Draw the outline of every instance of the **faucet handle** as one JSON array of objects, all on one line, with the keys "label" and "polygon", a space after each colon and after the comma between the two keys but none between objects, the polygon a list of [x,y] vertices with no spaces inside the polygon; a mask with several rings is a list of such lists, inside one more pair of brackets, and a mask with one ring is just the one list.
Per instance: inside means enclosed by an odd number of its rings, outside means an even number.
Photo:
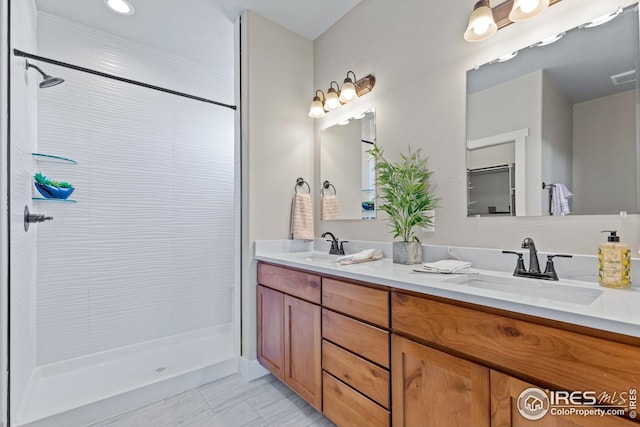
[{"label": "faucet handle", "polygon": [[527,271],[524,265],[523,254],[524,253],[513,251],[509,251],[503,250],[502,253],[508,254],[512,254],[517,255],[517,263],[513,275],[516,276]]},{"label": "faucet handle", "polygon": [[553,258],[556,257],[568,258],[572,258],[572,255],[560,254],[555,254],[551,255],[547,255],[547,260],[545,270],[543,274],[547,275],[551,277],[551,279],[556,281],[558,280],[558,276],[553,262]]},{"label": "faucet handle", "polygon": [[340,245],[339,252],[340,250],[340,255],[345,255],[345,253],[343,245],[344,243],[348,243],[350,241],[340,241]]}]

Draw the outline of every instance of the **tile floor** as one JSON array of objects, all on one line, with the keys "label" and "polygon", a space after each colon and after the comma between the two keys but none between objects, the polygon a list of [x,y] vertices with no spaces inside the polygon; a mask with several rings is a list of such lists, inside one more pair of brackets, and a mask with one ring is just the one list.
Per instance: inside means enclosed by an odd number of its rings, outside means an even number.
[{"label": "tile floor", "polygon": [[269,375],[247,383],[238,375],[234,375],[172,397],[91,425],[90,427],[172,427],[177,426],[200,427],[264,427],[268,426],[287,427],[323,427],[334,426],[330,421],[305,402],[296,394],[274,377]]}]

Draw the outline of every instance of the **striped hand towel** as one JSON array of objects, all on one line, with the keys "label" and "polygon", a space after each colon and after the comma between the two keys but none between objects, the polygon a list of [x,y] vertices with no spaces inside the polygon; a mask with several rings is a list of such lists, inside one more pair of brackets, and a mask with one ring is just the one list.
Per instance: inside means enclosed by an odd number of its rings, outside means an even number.
[{"label": "striped hand towel", "polygon": [[334,220],[339,219],[340,212],[338,202],[336,195],[328,195],[321,198],[321,218],[323,221],[330,220]]},{"label": "striped hand towel", "polygon": [[314,240],[313,220],[313,214],[310,194],[295,193],[292,202],[291,211],[290,228],[292,239]]}]

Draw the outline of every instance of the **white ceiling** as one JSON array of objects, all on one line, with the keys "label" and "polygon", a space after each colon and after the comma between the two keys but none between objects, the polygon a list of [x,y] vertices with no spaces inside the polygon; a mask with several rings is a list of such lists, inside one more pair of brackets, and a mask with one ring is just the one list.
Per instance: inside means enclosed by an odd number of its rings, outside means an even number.
[{"label": "white ceiling", "polygon": [[[35,0],[38,10],[58,16],[131,40],[192,59],[210,52],[211,40],[215,40],[221,28],[228,27],[245,9],[249,9],[311,40],[315,39],[362,0],[129,0],[134,6],[136,13],[130,16],[124,16],[113,13],[104,5],[103,0]],[[209,62],[204,58],[199,58],[203,62]]]}]

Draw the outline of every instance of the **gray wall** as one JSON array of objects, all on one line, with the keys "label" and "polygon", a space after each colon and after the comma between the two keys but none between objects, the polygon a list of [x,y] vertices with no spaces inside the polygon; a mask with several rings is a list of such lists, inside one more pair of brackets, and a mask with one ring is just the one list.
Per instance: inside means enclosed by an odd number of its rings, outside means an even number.
[{"label": "gray wall", "polygon": [[[313,190],[317,188],[313,172],[313,120],[307,116],[314,91],[313,84],[313,43],[306,39],[252,12],[242,14],[241,57],[243,186],[242,190],[243,220],[242,243],[242,284],[243,288],[242,313],[242,353],[245,358],[256,359],[256,270],[253,258],[253,241],[267,239],[285,239],[289,237],[289,220],[291,199],[297,177],[304,177]],[[320,200],[314,200],[315,208]]]},{"label": "gray wall", "polygon": [[[635,125],[636,115],[636,91],[631,90],[624,92],[574,105],[574,140],[573,145],[574,163],[573,182],[573,205],[575,213],[588,212],[610,212],[612,207],[621,206],[620,210],[637,212],[636,149],[635,143],[636,139]],[[627,191],[632,187],[634,192]]]},{"label": "gray wall", "polygon": [[[622,240],[631,245],[635,254],[640,242],[640,215],[631,215],[623,219],[616,215],[607,216],[498,218],[467,219],[466,214],[466,168],[465,164],[466,118],[466,70],[569,28],[577,26],[634,1],[603,0],[599,1],[565,0],[553,6],[533,20],[512,25],[498,32],[492,39],[479,43],[466,43],[462,36],[473,4],[465,0],[438,2],[405,0],[400,8],[397,3],[384,0],[363,1],[315,41],[314,60],[314,87],[325,87],[330,81],[342,78],[348,70],[352,70],[360,77],[372,72],[378,82],[371,93],[341,108],[347,117],[364,108],[376,107],[378,140],[390,156],[407,149],[407,144],[422,148],[430,158],[429,165],[434,173],[438,195],[442,198],[441,207],[436,210],[436,229],[434,233],[420,233],[420,238],[425,242],[436,244],[504,248],[518,247],[524,236],[533,236],[539,248],[550,251],[594,254],[602,237],[598,231],[609,228],[619,230]],[[326,224],[317,223],[316,235],[328,230],[335,232],[340,238],[390,242],[392,238],[382,215],[375,221],[344,221]],[[339,120],[333,112],[316,121],[316,152],[319,142],[319,131],[327,121]],[[432,19],[425,26],[425,19],[436,15],[447,19]]]}]

